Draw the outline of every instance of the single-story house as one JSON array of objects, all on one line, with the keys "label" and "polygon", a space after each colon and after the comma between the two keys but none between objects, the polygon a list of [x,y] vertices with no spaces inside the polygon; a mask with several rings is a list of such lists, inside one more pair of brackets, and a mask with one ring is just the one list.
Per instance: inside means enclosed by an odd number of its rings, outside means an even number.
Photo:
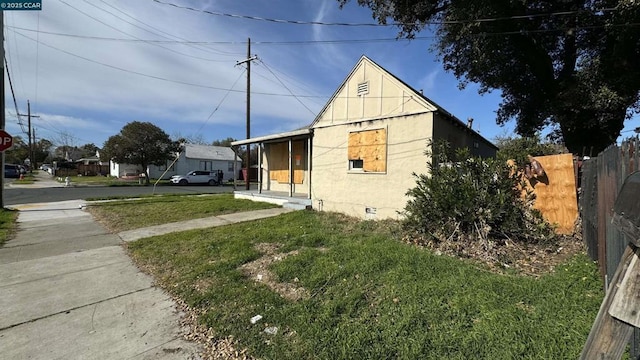
[{"label": "single-story house", "polygon": [[78,175],[89,176],[102,175],[106,175],[109,171],[109,164],[101,162],[99,151],[96,151],[96,155],[92,156],[81,158],[75,161],[76,166]]},{"label": "single-story house", "polygon": [[284,196],[290,202],[301,202],[319,211],[335,211],[358,217],[370,219],[398,218],[408,199],[405,192],[416,185],[413,173],[426,173],[428,157],[424,154],[430,140],[445,139],[454,147],[468,147],[473,155],[494,157],[498,148],[470,127],[471,121],[465,123],[365,56],[362,56],[331,98],[309,126],[294,131],[233,142],[233,147],[257,143],[259,152],[259,189],[254,191],[236,191],[236,197],[268,201],[270,196]]},{"label": "single-story house", "polygon": [[[226,147],[194,144],[183,144],[183,149],[177,156],[177,160],[169,160],[164,166],[149,165],[148,170],[149,178],[158,179],[167,179],[174,175],[181,175],[186,174],[190,171],[195,170],[215,171],[220,170],[223,172],[223,181],[228,181],[234,179],[234,169],[240,170],[241,166],[241,160],[230,147]],[[130,174],[138,174],[142,172],[138,165],[126,164],[117,164],[112,161],[110,167],[110,175],[120,177]]]}]

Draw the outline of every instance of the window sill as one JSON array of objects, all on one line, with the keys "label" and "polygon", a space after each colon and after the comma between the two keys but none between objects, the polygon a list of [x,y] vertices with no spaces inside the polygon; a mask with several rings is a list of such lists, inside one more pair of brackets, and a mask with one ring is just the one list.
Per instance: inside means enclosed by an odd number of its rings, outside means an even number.
[{"label": "window sill", "polygon": [[375,172],[360,170],[356,170],[352,169],[347,171],[348,174],[374,174],[383,175],[388,174],[385,172]]}]

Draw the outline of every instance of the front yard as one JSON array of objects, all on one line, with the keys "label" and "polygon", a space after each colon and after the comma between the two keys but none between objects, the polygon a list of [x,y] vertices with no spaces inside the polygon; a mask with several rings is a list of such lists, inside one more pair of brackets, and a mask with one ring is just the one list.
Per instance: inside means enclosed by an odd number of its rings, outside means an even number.
[{"label": "front yard", "polygon": [[[189,315],[197,320],[209,347],[215,347],[215,340],[233,343],[237,350],[246,349],[249,356],[264,359],[573,359],[578,358],[603,297],[602,284],[595,264],[583,254],[574,257],[549,273],[538,277],[498,274],[475,262],[441,255],[402,242],[397,224],[390,222],[361,222],[335,214],[299,211],[268,219],[203,230],[195,230],[144,239],[128,245],[129,252],[140,267],[155,277],[158,284],[190,308]],[[126,207],[119,202],[101,207],[101,220],[114,226],[124,220],[120,212]],[[168,202],[140,212],[163,214],[161,208],[175,206]],[[195,203],[193,209],[203,209],[204,201]]]}]

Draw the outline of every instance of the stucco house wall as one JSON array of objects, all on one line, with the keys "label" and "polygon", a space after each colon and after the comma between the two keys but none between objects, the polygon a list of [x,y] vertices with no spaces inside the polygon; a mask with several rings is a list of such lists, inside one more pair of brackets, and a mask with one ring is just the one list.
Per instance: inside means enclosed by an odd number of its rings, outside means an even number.
[{"label": "stucco house wall", "polygon": [[[362,218],[378,219],[387,218],[399,218],[398,211],[403,208],[407,200],[405,192],[416,184],[412,172],[426,169],[427,158],[424,154],[427,142],[431,135],[432,112],[420,114],[351,123],[329,127],[317,128],[314,133],[312,204],[313,208],[320,211],[335,211]],[[348,152],[348,137],[350,132],[386,128],[387,141],[386,152],[386,172],[369,172],[349,169]],[[416,127],[417,123],[424,124]]]},{"label": "stucco house wall", "polygon": [[483,138],[478,136],[469,126],[455,119],[449,114],[436,113],[434,117],[433,136],[434,140],[446,140],[452,148],[468,148],[472,155],[484,157],[491,157],[495,156],[496,152],[495,146]]},{"label": "stucco house wall", "polygon": [[110,161],[109,164],[109,172],[110,176],[117,177],[121,177],[128,173],[132,173],[139,174],[141,171],[139,165],[125,164],[121,164]]}]

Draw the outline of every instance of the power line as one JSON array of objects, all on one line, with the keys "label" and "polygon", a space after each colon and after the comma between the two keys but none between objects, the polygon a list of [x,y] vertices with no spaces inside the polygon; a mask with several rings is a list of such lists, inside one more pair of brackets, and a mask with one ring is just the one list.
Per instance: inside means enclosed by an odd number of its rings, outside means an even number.
[{"label": "power line", "polygon": [[[235,92],[240,93],[244,93],[244,90],[238,90],[223,88],[200,84],[191,83],[183,81],[165,78],[160,76],[148,74],[132,70],[127,69],[88,58],[56,47],[42,42],[25,35],[14,29],[11,30],[19,35],[32,41],[37,42],[41,45],[77,58],[96,64],[116,70],[132,74],[157,80],[189,86],[214,90]],[[289,97],[293,95],[287,94],[266,92],[252,91],[252,94],[268,96]],[[329,98],[329,96],[296,95],[295,96],[303,98]],[[353,98],[357,98],[355,95]]]},{"label": "power line", "polygon": [[269,66],[260,59],[258,59],[259,62],[265,66],[265,67],[279,82],[297,101],[313,115],[315,116],[316,114],[315,112],[311,110],[308,106],[301,101],[299,97],[294,94],[293,93],[280,79],[270,68]]},{"label": "power line", "polygon": [[[59,0],[59,1],[75,10],[88,17],[114,30],[123,34],[131,37],[138,40],[143,40],[136,36],[123,31],[95,17],[71,5],[63,0]],[[205,61],[221,61],[217,60],[209,59],[191,55],[174,50],[170,48],[165,47],[155,43],[145,42],[147,43],[161,48],[180,55],[188,57]],[[127,23],[131,24],[130,22]]]},{"label": "power line", "polygon": [[201,132],[205,125],[218,110],[219,108],[231,92],[231,91],[242,77],[245,74],[246,70],[244,70],[239,76],[233,84],[231,88],[227,91],[218,104],[198,130],[197,133]]},{"label": "power line", "polygon": [[[184,41],[188,45],[196,45],[194,44],[189,44],[187,39],[166,32],[161,29],[147,23],[146,23],[109,3],[104,0],[99,0],[100,2],[129,18],[148,27],[149,28],[157,31],[156,33],[133,24],[131,24],[141,29],[166,39],[169,40],[172,38],[177,39]],[[202,46],[192,46],[193,48],[212,53],[219,55],[228,56],[236,56],[239,54],[235,54],[223,51],[216,50]]]},{"label": "power line", "polygon": [[[83,60],[103,66],[128,73],[137,75],[162,81],[174,83],[184,85],[202,88],[217,90],[227,90],[229,89],[222,88],[199,84],[196,84],[178,80],[174,80],[165,78],[159,76],[142,73],[137,71],[131,70],[108,64],[85,57],[53,46],[45,43],[40,42],[38,43],[42,45],[52,49]],[[12,30],[19,35],[24,37],[30,40],[38,42],[36,40],[21,33],[15,30]],[[279,94],[266,94],[266,93],[262,95],[281,95]],[[243,92],[239,90],[235,92]]]},{"label": "power line", "polygon": [[[7,28],[30,32],[38,32],[43,34],[66,37],[104,41],[129,42],[136,43],[140,42],[145,43],[171,44],[190,45],[237,45],[246,46],[246,42],[234,41],[201,41],[179,40],[134,39],[130,39],[109,37],[103,37],[63,33],[47,31],[41,31],[15,26],[4,26]],[[410,39],[386,38],[356,39],[330,40],[310,40],[288,41],[257,41],[252,43],[260,45],[294,45],[339,44],[367,43],[392,42],[422,40],[430,40],[435,38],[435,36],[421,36]],[[236,56],[242,53],[226,53],[219,55],[226,56]]]},{"label": "power line", "polygon": [[9,81],[10,89],[12,96],[15,108],[18,121],[18,123],[20,126],[23,133],[26,133],[24,126],[21,120],[16,98],[10,73],[9,68],[7,61],[6,56],[4,56],[4,61],[6,69],[7,76]]},{"label": "power line", "polygon": [[[245,46],[246,43],[238,41],[201,41],[179,40],[165,40],[143,39],[139,38],[133,39],[106,37],[72,34],[37,30],[14,26],[7,26],[5,28],[14,30],[18,30],[56,36],[102,41],[156,44],[204,45],[236,45]],[[362,43],[366,44],[392,42],[405,42],[424,41],[437,39],[437,36],[415,36],[410,39],[396,38],[343,39],[327,40],[303,40],[281,41],[256,41],[252,44],[259,45],[292,46],[303,45],[318,45],[331,44],[335,45],[346,44],[355,44]],[[578,26],[571,28],[556,28],[491,32],[484,31],[472,34],[476,36],[497,35],[515,35],[556,32],[565,32],[568,30],[573,30],[577,31],[601,28],[632,27],[639,27],[640,23],[625,23],[623,24],[593,25],[591,26]],[[235,53],[225,52],[220,56],[237,56],[242,53]],[[226,62],[226,60],[205,59],[206,61],[219,62]]]},{"label": "power line", "polygon": [[[414,23],[399,23],[395,22],[389,23],[358,23],[336,22],[307,21],[297,20],[290,20],[269,18],[247,15],[232,14],[194,8],[189,6],[179,5],[172,3],[159,0],[151,0],[157,3],[177,8],[210,15],[242,19],[261,21],[285,24],[302,25],[342,26],[353,27],[390,27],[408,25],[414,25]],[[608,8],[585,10],[560,11],[556,12],[509,16],[505,17],[483,18],[476,19],[433,21],[423,23],[426,25],[436,25],[459,24],[502,21],[507,20],[513,20],[528,19],[542,17],[549,17],[573,15],[586,12],[594,12],[594,13],[615,11],[618,8]]]}]

